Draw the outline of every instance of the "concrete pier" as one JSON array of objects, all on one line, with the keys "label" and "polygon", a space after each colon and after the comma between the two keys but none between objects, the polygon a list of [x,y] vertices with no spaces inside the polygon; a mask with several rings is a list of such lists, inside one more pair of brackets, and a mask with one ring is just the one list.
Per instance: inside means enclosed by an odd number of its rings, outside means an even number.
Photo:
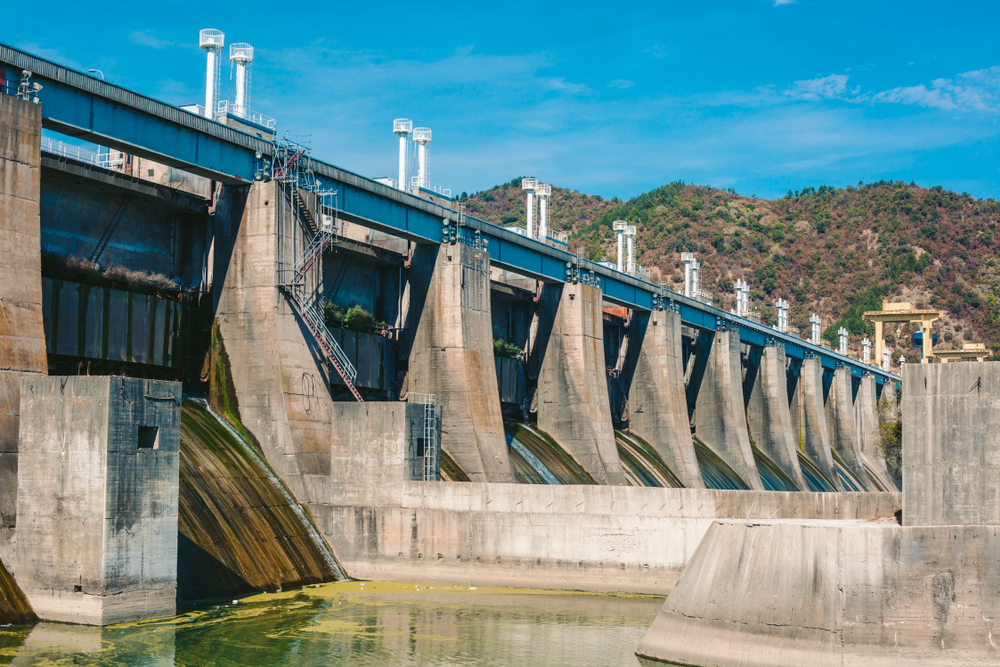
[{"label": "concrete pier", "polygon": [[180,383],[117,377],[74,377],[23,378],[21,403],[17,558],[17,580],[38,616],[44,620],[100,625],[170,616],[175,614],[177,573],[178,478],[181,401]]},{"label": "concrete pier", "polygon": [[408,327],[414,333],[408,378],[410,391],[435,395],[441,409],[442,427],[442,447],[474,481],[512,482],[514,478],[509,459],[498,392],[494,358],[490,301],[489,256],[485,250],[461,243],[455,245],[421,246],[414,255],[411,271],[411,300]]},{"label": "concrete pier", "polygon": [[629,395],[630,412],[629,431],[651,444],[686,488],[704,488],[691,434],[684,387],[684,373],[681,343],[681,325],[679,312],[654,311],[647,316],[634,315],[630,337],[630,344],[634,336],[635,344],[630,345],[632,374]]},{"label": "concrete pier", "polygon": [[826,414],[823,401],[822,366],[820,360],[816,358],[803,359],[798,385],[800,410],[801,428],[804,451],[831,485],[838,490],[844,490],[840,478],[836,470],[832,454]]},{"label": "concrete pier", "polygon": [[852,388],[852,377],[849,368],[839,368],[834,371],[831,386],[826,399],[825,406],[830,443],[846,465],[863,485],[870,488],[871,484],[864,466],[860,443],[858,439]]},{"label": "concrete pier", "polygon": [[610,410],[603,345],[602,296],[600,289],[582,284],[553,285],[545,284],[539,304],[540,320],[538,347],[542,356],[538,380],[538,427],[549,434],[600,484],[623,485],[627,483],[618,454]]},{"label": "concrete pier", "polygon": [[786,356],[783,346],[773,345],[763,349],[757,373],[753,383],[747,408],[747,414],[750,430],[758,447],[773,460],[801,491],[808,489],[797,455],[797,444],[789,407],[786,368]]},{"label": "concrete pier", "polygon": [[636,652],[643,657],[672,663],[742,667],[749,665],[994,665],[1000,656],[994,632],[1000,612],[1000,447],[993,435],[1000,429],[1000,364],[983,362],[954,365],[907,365],[903,378],[903,526],[890,519],[882,522],[777,520],[716,522],[708,532]]},{"label": "concrete pier", "polygon": [[739,333],[727,331],[715,333],[711,348],[696,400],[694,417],[695,435],[722,457],[729,466],[754,490],[764,490],[752,451],[747,425],[743,392]]},{"label": "concrete pier", "polygon": [[20,389],[21,378],[27,375],[43,375],[48,373],[42,307],[39,201],[40,197],[40,159],[41,106],[6,94],[0,96],[0,249],[0,320],[5,324],[0,330],[0,459],[0,559],[9,564],[13,564],[12,540],[16,523]]}]

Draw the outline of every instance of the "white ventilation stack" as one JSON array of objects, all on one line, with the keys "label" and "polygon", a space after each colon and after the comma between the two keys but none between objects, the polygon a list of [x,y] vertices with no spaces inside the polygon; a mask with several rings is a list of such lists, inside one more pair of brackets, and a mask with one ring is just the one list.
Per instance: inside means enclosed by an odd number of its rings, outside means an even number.
[{"label": "white ventilation stack", "polygon": [[786,332],[788,327],[788,311],[789,305],[787,301],[779,298],[775,303],[777,310],[777,329],[781,332]]},{"label": "white ventilation stack", "polygon": [[866,337],[862,340],[863,354],[863,361],[866,365],[871,363],[871,341]]},{"label": "white ventilation stack", "polygon": [[744,317],[748,315],[749,311],[749,301],[748,303],[749,286],[747,282],[740,279],[738,279],[735,284],[736,298],[736,304],[735,315]]},{"label": "white ventilation stack", "polygon": [[627,265],[626,270],[628,274],[635,274],[635,265],[634,240],[638,229],[633,225],[629,225],[627,228],[625,233],[627,238]]},{"label": "white ventilation stack", "polygon": [[413,140],[418,146],[418,165],[417,188],[429,188],[428,160],[427,151],[430,143],[432,134],[430,128],[417,128],[413,130]]},{"label": "white ventilation stack", "polygon": [[200,33],[200,48],[206,50],[207,55],[205,111],[205,117],[214,120],[218,96],[220,63],[218,54],[224,46],[224,32],[214,29],[202,29]]},{"label": "white ventilation stack", "polygon": [[743,316],[749,316],[750,312],[750,286],[748,282],[744,280],[743,283]]},{"label": "white ventilation stack", "polygon": [[529,238],[534,237],[534,214],[535,208],[534,195],[535,191],[538,187],[538,182],[536,178],[522,178],[521,188],[527,192],[526,216],[527,234]]},{"label": "white ventilation stack", "polygon": [[236,68],[236,85],[234,107],[234,114],[241,118],[246,118],[249,110],[250,100],[250,65],[253,60],[253,46],[247,43],[233,43],[230,48],[230,60]]},{"label": "white ventilation stack", "polygon": [[891,358],[891,352],[888,348],[884,348],[883,351],[882,369],[887,372],[890,370]]},{"label": "white ventilation stack", "polygon": [[840,327],[838,331],[839,341],[839,353],[842,355],[846,355],[847,351],[849,331],[844,327]]},{"label": "white ventilation stack", "polygon": [[820,343],[821,333],[821,318],[815,313],[810,316],[811,331],[810,342],[817,345]]},{"label": "white ventilation stack", "polygon": [[545,184],[538,184],[537,193],[539,197],[539,222],[538,239],[545,242],[548,236],[547,219],[547,205],[548,199],[551,193],[551,185]]},{"label": "white ventilation stack", "polygon": [[684,295],[687,297],[692,297],[692,265],[695,261],[693,253],[682,253],[681,259],[684,264]]},{"label": "white ventilation stack", "polygon": [[700,267],[700,263],[697,259],[692,259],[691,268],[691,294],[692,298],[700,298],[700,281],[699,277]]},{"label": "white ventilation stack", "polygon": [[617,220],[613,222],[613,229],[617,234],[617,254],[616,258],[617,264],[617,270],[620,272],[624,271],[624,233],[628,226],[627,221]]},{"label": "white ventilation stack", "polygon": [[399,136],[399,172],[398,189],[405,191],[406,189],[407,178],[408,136],[413,132],[412,121],[413,120],[402,118],[393,120],[393,133]]},{"label": "white ventilation stack", "polygon": [[904,355],[900,355],[899,359],[900,373],[901,374],[902,374],[902,370],[904,365],[906,361],[906,359]]}]

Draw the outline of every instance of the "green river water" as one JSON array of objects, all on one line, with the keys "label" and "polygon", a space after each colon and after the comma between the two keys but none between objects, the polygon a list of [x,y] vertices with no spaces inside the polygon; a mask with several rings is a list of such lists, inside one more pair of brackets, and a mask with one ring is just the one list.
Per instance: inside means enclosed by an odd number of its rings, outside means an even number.
[{"label": "green river water", "polygon": [[0,665],[70,665],[143,666],[204,665],[249,667],[258,665],[299,666],[379,665],[570,665],[577,666],[638,665],[634,652],[664,600],[656,597],[599,595],[463,586],[344,582],[244,598],[233,606],[232,600],[183,606],[181,616],[158,621],[98,628],[49,623],[26,627],[0,627]]}]

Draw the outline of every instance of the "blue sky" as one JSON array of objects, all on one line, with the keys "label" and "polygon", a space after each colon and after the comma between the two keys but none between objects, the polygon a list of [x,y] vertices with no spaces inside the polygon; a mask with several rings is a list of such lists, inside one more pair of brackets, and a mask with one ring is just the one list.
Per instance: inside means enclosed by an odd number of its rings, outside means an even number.
[{"label": "blue sky", "polygon": [[278,119],[280,132],[311,135],[316,156],[369,177],[395,175],[397,143],[390,122],[400,116],[432,128],[431,179],[457,192],[481,190],[523,174],[604,197],[630,197],[675,180],[735,189],[741,194],[774,197],[804,186],[857,184],[858,180],[899,179],[1000,199],[1000,51],[995,34],[1000,22],[1000,3],[951,1],[708,0],[641,5],[605,2],[462,3],[316,3],[305,16],[306,3],[149,3],[149,9],[108,3],[46,2],[43,21],[4,21],[0,41],[81,69],[100,68],[109,81],[175,104],[204,101],[204,54],[196,47],[199,28],[223,29],[227,40],[254,44],[252,108]]}]

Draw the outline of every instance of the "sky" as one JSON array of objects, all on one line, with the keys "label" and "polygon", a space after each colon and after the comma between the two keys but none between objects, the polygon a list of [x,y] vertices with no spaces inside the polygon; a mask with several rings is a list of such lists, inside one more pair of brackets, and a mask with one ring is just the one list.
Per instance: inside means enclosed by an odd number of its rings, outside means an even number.
[{"label": "sky", "polygon": [[[0,24],[0,42],[81,70],[99,68],[108,81],[172,104],[203,103],[205,56],[197,44],[199,28],[220,28],[227,41],[254,44],[251,108],[277,119],[279,134],[310,139],[314,156],[367,177],[396,176],[398,144],[391,121],[402,116],[433,130],[429,178],[456,193],[479,191],[522,175],[599,196],[627,198],[677,180],[771,198],[809,186],[843,186],[886,179],[937,185],[983,198],[1000,198],[1000,41],[996,40],[1000,3],[963,1],[747,0],[628,2],[432,3],[255,3],[139,3],[122,10],[120,3],[48,1],[42,20],[9,20]],[[221,76],[224,98],[231,88],[228,60]]]}]

